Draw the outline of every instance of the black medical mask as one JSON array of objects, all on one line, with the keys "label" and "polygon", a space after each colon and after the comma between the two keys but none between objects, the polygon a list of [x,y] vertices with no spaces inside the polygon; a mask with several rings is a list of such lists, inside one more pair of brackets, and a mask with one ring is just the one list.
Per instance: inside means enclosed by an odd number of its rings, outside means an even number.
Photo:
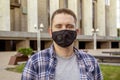
[{"label": "black medical mask", "polygon": [[57,44],[62,47],[67,47],[71,45],[76,38],[77,34],[77,32],[73,30],[60,30],[62,31],[58,31],[52,32],[52,37],[56,44]]}]

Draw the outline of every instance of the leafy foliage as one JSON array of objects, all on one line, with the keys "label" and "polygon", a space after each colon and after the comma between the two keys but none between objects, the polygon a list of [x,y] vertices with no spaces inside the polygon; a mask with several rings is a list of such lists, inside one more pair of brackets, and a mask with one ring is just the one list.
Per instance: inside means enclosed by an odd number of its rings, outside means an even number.
[{"label": "leafy foliage", "polygon": [[6,70],[15,72],[22,73],[23,70],[25,66],[25,63],[18,65],[16,67],[8,68],[10,67],[6,68]]},{"label": "leafy foliage", "polygon": [[31,48],[20,48],[19,47],[18,52],[26,56],[32,55],[33,51]]}]

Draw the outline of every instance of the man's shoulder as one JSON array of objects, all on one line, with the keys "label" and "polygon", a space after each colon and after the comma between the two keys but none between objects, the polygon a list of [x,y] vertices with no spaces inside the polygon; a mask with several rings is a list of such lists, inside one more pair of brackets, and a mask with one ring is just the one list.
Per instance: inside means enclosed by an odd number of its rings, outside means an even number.
[{"label": "man's shoulder", "polygon": [[79,59],[81,63],[81,61],[84,62],[85,66],[87,66],[87,68],[93,67],[97,64],[98,64],[97,58],[96,60],[94,56],[92,56],[88,51],[87,53],[81,50],[78,50],[78,53],[80,57]]},{"label": "man's shoulder", "polygon": [[89,61],[96,61],[95,57],[88,52],[86,52],[82,50],[78,50],[78,54],[79,54],[81,59]]},{"label": "man's shoulder", "polygon": [[50,51],[48,47],[47,49],[46,49],[39,51],[36,52],[30,57],[32,61],[36,60],[40,60],[47,59],[50,55]]}]

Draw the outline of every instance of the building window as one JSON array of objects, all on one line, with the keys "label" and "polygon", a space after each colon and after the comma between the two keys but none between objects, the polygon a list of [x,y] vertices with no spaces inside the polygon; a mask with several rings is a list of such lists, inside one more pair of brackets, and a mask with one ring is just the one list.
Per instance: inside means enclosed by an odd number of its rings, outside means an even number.
[{"label": "building window", "polygon": [[68,0],[59,0],[59,7],[62,8],[68,8]]},{"label": "building window", "polygon": [[97,11],[96,13],[97,7],[97,0],[93,0],[92,6],[93,4],[92,12],[93,10],[92,14],[92,18],[93,20],[92,21],[93,25],[93,29],[96,29],[97,27],[97,22],[96,24],[97,19],[96,21],[97,16],[96,18],[97,14]]},{"label": "building window", "polygon": [[19,8],[20,7],[21,1],[19,0],[10,0],[10,7],[11,9],[17,7]]},{"label": "building window", "polygon": [[50,24],[51,19],[50,21],[50,2],[51,1],[47,0],[47,6],[48,18],[48,26],[52,26]]},{"label": "building window", "polygon": [[19,4],[21,4],[21,0],[10,0],[10,3]]},{"label": "building window", "polygon": [[65,8],[68,8],[68,0],[65,0]]},{"label": "building window", "polygon": [[105,5],[110,6],[110,0],[105,0]]}]

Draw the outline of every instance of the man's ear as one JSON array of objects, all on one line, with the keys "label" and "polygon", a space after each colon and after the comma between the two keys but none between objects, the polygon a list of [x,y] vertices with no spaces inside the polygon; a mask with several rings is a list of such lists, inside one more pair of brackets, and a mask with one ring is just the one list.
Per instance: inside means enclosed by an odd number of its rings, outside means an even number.
[{"label": "man's ear", "polygon": [[50,26],[48,29],[48,34],[49,32],[50,37],[52,37],[52,30]]},{"label": "man's ear", "polygon": [[81,34],[80,31],[79,27],[77,30],[76,28],[76,31],[78,35]]}]

